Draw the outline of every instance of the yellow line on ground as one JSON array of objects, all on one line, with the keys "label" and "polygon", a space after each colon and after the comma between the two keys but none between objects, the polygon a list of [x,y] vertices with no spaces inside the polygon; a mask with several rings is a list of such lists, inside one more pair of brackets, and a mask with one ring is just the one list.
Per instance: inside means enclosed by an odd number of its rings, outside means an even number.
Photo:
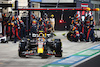
[{"label": "yellow line on ground", "polygon": [[67,38],[65,39],[61,39],[61,41],[63,41],[67,40]]}]

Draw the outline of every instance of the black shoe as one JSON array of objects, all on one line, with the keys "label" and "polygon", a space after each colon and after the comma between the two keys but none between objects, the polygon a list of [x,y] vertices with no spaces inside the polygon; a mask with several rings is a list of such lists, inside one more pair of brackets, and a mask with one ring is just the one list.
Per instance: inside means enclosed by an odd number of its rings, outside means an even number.
[{"label": "black shoe", "polygon": [[87,39],[86,42],[89,42]]}]

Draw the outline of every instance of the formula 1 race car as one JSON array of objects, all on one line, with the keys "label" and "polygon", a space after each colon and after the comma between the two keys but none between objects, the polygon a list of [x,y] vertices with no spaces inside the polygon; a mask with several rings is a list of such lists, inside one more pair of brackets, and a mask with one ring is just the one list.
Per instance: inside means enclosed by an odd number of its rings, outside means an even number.
[{"label": "formula 1 race car", "polygon": [[62,43],[60,39],[50,39],[50,40],[49,42],[49,37],[53,34],[47,34],[45,33],[44,35],[43,31],[39,31],[39,33],[37,34],[32,34],[32,35],[31,39],[29,36],[25,38],[24,38],[20,41],[19,46],[18,52],[19,56],[20,57],[33,56],[31,55],[36,56],[38,56],[43,57],[51,55],[55,55],[55,57],[62,57]]}]

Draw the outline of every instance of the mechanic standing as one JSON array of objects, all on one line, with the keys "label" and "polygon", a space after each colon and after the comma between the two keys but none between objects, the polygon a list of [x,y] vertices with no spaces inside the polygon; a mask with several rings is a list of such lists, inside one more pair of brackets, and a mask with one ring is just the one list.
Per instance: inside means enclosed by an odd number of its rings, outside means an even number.
[{"label": "mechanic standing", "polygon": [[46,22],[46,26],[47,34],[50,34],[52,30],[52,26],[49,20],[47,21]]},{"label": "mechanic standing", "polygon": [[34,14],[30,17],[32,17],[32,22],[31,20],[32,24],[31,22],[31,27],[30,30],[31,28],[30,32],[33,33],[37,33],[38,29],[37,31],[38,24],[38,20],[37,22],[36,17]]},{"label": "mechanic standing", "polygon": [[3,14],[2,15],[3,22],[2,20],[3,24],[2,22],[2,29],[3,35],[2,33],[3,36],[6,35],[6,28],[5,27],[7,23],[7,17],[5,13]]},{"label": "mechanic standing", "polygon": [[86,13],[85,11],[81,11],[81,20],[80,21],[82,22],[80,23],[81,25],[80,37],[80,41],[84,41],[86,39],[85,32],[85,27],[84,22],[85,24],[85,19],[86,15],[85,17]]},{"label": "mechanic standing", "polygon": [[89,21],[86,22],[87,25],[88,23],[87,30],[88,28],[87,34],[86,41],[89,42],[89,39],[90,37],[93,43],[95,41],[94,30],[94,23],[93,16],[89,16]]},{"label": "mechanic standing", "polygon": [[17,19],[18,16],[13,16],[14,18],[14,26],[15,34],[14,43],[16,43],[18,37],[19,40],[21,40],[21,39],[19,35],[20,26],[19,25],[19,21]]},{"label": "mechanic standing", "polygon": [[26,36],[25,28],[25,25],[23,21],[21,20],[19,21],[20,25],[20,29],[21,37],[22,38]]},{"label": "mechanic standing", "polygon": [[54,26],[55,28],[55,19],[53,14],[52,13],[50,20],[51,26],[52,24],[53,32],[55,31]]}]

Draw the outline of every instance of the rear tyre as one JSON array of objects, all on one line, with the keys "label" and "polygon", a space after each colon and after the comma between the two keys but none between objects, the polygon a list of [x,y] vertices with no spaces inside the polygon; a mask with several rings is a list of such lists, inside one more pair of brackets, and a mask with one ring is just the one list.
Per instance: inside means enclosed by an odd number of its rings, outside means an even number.
[{"label": "rear tyre", "polygon": [[68,40],[72,42],[73,41],[73,37],[71,35],[74,33],[68,32],[67,37]]}]

